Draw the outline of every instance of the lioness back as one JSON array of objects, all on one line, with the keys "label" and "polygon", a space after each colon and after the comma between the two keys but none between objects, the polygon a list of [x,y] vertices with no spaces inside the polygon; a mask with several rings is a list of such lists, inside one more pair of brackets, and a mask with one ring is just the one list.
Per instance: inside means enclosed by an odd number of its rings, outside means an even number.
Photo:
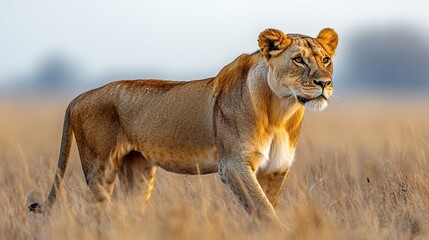
[{"label": "lioness back", "polygon": [[[160,166],[170,171],[181,173],[211,173],[217,171],[217,154],[214,142],[212,119],[213,106],[214,102],[212,78],[202,80],[185,82],[150,80],[129,80],[114,82],[97,89],[85,93],[76,98],[75,103],[71,109],[71,124],[76,136],[77,142],[84,142],[85,147],[97,145],[97,150],[110,152],[113,147],[120,155],[133,150],[141,152],[145,158],[155,161]],[[100,141],[105,148],[99,149]],[[198,164],[200,169],[196,169]]]}]

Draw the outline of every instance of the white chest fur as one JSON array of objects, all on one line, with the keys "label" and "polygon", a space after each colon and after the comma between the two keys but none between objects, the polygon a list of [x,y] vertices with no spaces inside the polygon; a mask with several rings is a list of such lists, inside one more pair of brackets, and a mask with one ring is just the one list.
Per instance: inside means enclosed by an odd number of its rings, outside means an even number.
[{"label": "white chest fur", "polygon": [[283,129],[276,132],[273,137],[269,144],[265,146],[263,150],[261,151],[265,157],[265,160],[260,164],[259,170],[265,172],[273,172],[285,168],[289,167],[293,164],[295,149],[290,146],[288,133]]}]

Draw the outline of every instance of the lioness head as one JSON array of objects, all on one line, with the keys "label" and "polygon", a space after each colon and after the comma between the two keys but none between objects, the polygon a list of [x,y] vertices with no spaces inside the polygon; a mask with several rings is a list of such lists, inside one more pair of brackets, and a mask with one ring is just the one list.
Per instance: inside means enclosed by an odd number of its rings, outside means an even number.
[{"label": "lioness head", "polygon": [[332,74],[333,68],[332,58],[338,43],[338,36],[334,30],[329,28],[321,30],[316,39],[307,36],[296,34],[285,34],[281,31],[274,29],[268,29],[259,34],[258,43],[269,67],[268,76],[268,85],[277,96],[282,97],[293,95],[299,102],[312,109],[318,110],[322,110],[328,105],[327,101],[331,96],[333,92]]}]

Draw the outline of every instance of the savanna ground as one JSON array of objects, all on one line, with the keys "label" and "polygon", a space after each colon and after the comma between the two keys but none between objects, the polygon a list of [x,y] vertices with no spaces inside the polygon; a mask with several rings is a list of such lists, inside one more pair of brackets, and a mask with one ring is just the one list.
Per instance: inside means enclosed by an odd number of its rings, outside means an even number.
[{"label": "savanna ground", "polygon": [[137,210],[141,203],[136,197],[126,197],[117,191],[107,210],[101,211],[96,206],[86,203],[88,192],[74,143],[60,198],[48,214],[30,214],[26,206],[29,201],[43,199],[49,190],[56,166],[64,113],[67,103],[60,101],[0,101],[0,239],[220,239],[429,239],[429,112],[427,108],[428,99],[414,99],[399,102],[393,98],[386,100],[373,98],[360,104],[344,99],[335,100],[328,109],[321,113],[306,112],[295,161],[286,186],[276,209],[280,219],[287,226],[287,230],[272,228],[264,230],[256,227],[239,206],[216,174],[204,176],[184,176],[158,170],[153,195],[142,217]]}]

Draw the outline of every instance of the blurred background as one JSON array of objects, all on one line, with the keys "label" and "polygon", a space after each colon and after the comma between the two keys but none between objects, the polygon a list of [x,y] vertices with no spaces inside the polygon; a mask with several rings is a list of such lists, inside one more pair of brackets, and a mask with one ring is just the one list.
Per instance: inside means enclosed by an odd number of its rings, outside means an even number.
[{"label": "blurred background", "polygon": [[403,1],[379,0],[350,1],[330,0],[321,2],[283,1],[199,1],[195,0],[177,1],[86,1],[82,0],[68,1],[41,0],[36,1],[0,1],[0,96],[6,97],[39,95],[46,96],[68,94],[72,95],[119,79],[154,78],[176,80],[193,80],[217,75],[220,69],[242,53],[250,53],[258,49],[256,36],[266,28],[278,28],[287,33],[301,33],[315,37],[322,28],[331,27],[338,32],[340,41],[335,62],[334,82],[338,99],[349,98],[363,93],[377,95],[386,94],[423,95],[429,88],[429,78],[427,72],[429,68],[429,16],[427,12],[429,3],[417,0]]}]

